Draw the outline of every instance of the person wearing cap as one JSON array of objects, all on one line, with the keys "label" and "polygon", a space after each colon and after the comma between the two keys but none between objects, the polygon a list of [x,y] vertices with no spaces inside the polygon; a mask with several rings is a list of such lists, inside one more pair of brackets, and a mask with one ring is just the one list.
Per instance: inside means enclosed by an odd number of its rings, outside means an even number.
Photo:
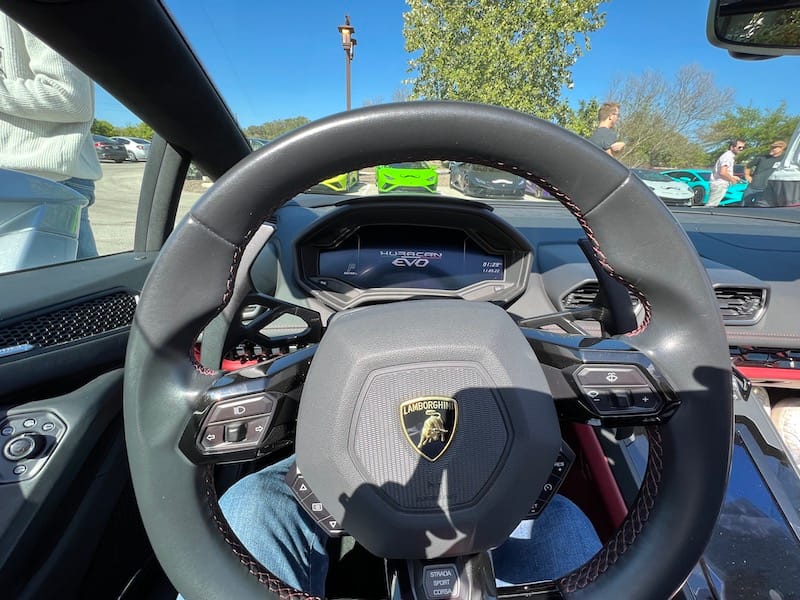
[{"label": "person wearing cap", "polygon": [[768,178],[778,166],[784,151],[787,145],[785,141],[781,140],[776,140],[770,146],[768,154],[757,155],[749,161],[745,168],[745,177],[748,182],[748,186],[743,193],[743,206],[750,207],[755,206],[759,206],[759,200],[766,187]]}]

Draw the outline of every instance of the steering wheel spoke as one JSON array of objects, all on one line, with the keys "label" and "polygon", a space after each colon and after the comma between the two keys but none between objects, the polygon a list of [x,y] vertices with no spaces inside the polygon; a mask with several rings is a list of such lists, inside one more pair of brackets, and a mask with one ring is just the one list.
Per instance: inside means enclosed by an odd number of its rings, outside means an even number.
[{"label": "steering wheel spoke", "polygon": [[225,463],[253,460],[277,451],[290,445],[294,438],[298,401],[297,390],[305,375],[316,347],[312,346],[270,362],[248,367],[222,375],[213,382],[203,396],[202,408],[193,413],[179,444],[183,453],[196,464]]},{"label": "steering wheel spoke", "polygon": [[[225,345],[227,351],[243,341],[250,341],[268,348],[316,343],[321,339],[323,328],[319,313],[311,309],[277,299],[262,293],[253,292],[246,295],[241,304],[240,318],[231,323]],[[279,328],[277,322],[282,318],[288,316],[295,317],[304,323],[305,327],[293,324],[289,327]],[[271,324],[275,332],[263,333]]]},{"label": "steering wheel spoke", "polygon": [[521,328],[541,363],[552,392],[560,419],[613,427],[647,425],[666,422],[679,406],[679,401],[657,368],[647,356],[634,347],[617,338],[595,338],[582,335],[564,335],[542,330]]}]

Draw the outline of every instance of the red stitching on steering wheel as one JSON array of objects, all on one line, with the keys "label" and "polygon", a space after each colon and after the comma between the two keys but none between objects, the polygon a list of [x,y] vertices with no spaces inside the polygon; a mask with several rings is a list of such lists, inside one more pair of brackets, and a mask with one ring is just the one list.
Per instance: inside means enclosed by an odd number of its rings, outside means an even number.
[{"label": "red stitching on steering wheel", "polygon": [[218,529],[222,533],[224,540],[239,560],[258,581],[270,591],[282,599],[291,600],[322,600],[318,597],[310,595],[289,586],[258,562],[236,536],[225,519],[220,509],[214,483],[212,465],[205,468],[203,481],[205,486],[204,490],[208,505],[211,511],[212,518]]},{"label": "red stitching on steering wheel", "polygon": [[646,524],[658,493],[661,480],[663,464],[663,449],[660,429],[656,427],[647,428],[649,444],[648,463],[643,482],[636,501],[619,530],[591,560],[581,567],[559,579],[558,584],[563,593],[570,593],[586,587],[595,580],[629,550]]}]

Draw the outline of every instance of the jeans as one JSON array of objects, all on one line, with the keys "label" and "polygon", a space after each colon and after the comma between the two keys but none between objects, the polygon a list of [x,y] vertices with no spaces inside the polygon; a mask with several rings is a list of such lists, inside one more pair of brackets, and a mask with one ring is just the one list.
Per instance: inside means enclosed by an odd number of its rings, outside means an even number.
[{"label": "jeans", "polygon": [[78,238],[77,259],[96,257],[98,253],[94,236],[90,223],[88,209],[95,202],[95,182],[92,180],[77,178],[75,177],[59,182],[78,192],[89,200],[89,204],[82,208],[80,221]]},{"label": "jeans", "polygon": [[[294,458],[290,457],[243,478],[232,486],[219,501],[222,511],[236,535],[258,561],[287,584],[310,594],[324,597],[324,588],[329,559],[325,550],[326,536],[294,498],[291,490],[285,482],[285,476]],[[498,586],[554,579],[584,564],[602,547],[589,519],[566,497],[556,495],[536,521],[522,521],[508,539],[491,552]]]}]

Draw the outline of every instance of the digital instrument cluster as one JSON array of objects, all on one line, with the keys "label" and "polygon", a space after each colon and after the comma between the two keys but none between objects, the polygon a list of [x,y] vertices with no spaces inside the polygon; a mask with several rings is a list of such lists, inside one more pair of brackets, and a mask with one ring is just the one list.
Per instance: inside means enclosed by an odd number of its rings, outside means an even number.
[{"label": "digital instrument cluster", "polygon": [[427,232],[411,225],[364,226],[335,248],[321,250],[319,254],[319,277],[336,278],[359,289],[382,288],[409,288],[429,290],[457,290],[485,281],[503,281],[505,273],[503,254],[488,252],[463,231],[439,228]]},{"label": "digital instrument cluster", "polygon": [[445,201],[438,205],[407,200],[391,202],[360,203],[342,207],[316,222],[313,228],[298,239],[296,245],[300,284],[332,308],[339,310],[366,303],[398,300],[425,296],[451,297],[507,303],[517,298],[525,290],[531,267],[531,250],[526,240],[484,205]]}]

